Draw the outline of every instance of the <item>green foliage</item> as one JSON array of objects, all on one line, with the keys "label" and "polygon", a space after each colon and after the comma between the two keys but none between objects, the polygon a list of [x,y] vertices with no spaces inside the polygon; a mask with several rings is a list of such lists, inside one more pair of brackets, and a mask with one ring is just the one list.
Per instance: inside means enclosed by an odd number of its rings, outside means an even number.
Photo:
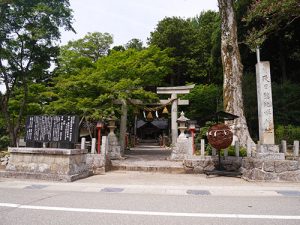
[{"label": "green foliage", "polygon": [[254,26],[248,33],[247,38],[247,42],[251,49],[255,50],[256,46],[261,46],[262,44],[271,33],[278,32],[284,29],[296,20],[300,18],[300,9],[298,0],[283,0],[279,1],[271,0],[261,0],[257,1],[254,1],[248,11],[248,14],[244,18],[248,25],[251,24],[257,25],[257,22],[259,22],[259,26]]},{"label": "green foliage", "polygon": [[5,135],[6,136],[1,136],[0,139],[0,149],[6,149],[9,145],[10,141],[9,136]]},{"label": "green foliage", "polygon": [[113,112],[118,113],[119,106],[115,104],[115,99],[141,99],[145,101],[153,100],[157,100],[156,94],[144,90],[144,86],[159,85],[166,75],[170,73],[169,67],[173,60],[168,57],[168,52],[159,50],[157,47],[152,47],[142,50],[129,49],[125,51],[116,51],[112,50],[109,55],[99,58],[97,62],[92,64],[92,67],[78,69],[75,74],[71,74],[59,76],[55,79],[55,85],[52,89],[52,93],[56,95],[55,99],[47,106],[45,107],[47,112],[53,114],[75,114],[82,115],[96,119],[109,116]]},{"label": "green foliage", "polygon": [[[275,126],[279,125],[286,126],[292,124],[296,126],[300,126],[300,88],[299,84],[294,83],[286,82],[282,84],[278,84],[273,82],[272,85],[273,105],[274,119]],[[254,74],[245,74],[243,78],[243,88],[245,111],[245,115],[247,119],[248,128],[251,134],[252,138],[258,139],[258,125],[257,102],[256,83],[256,79]]]},{"label": "green foliage", "polygon": [[191,48],[192,52],[192,56],[195,60],[197,64],[197,67],[190,67],[191,70],[198,70],[193,72],[193,74],[198,74],[197,76],[199,81],[204,81],[210,83],[222,83],[222,66],[220,57],[221,51],[221,42],[220,17],[218,12],[213,11],[209,10],[210,11],[201,12],[200,15],[190,19],[188,19],[196,31],[197,34],[195,38],[197,39]]},{"label": "green foliage", "polygon": [[194,87],[189,94],[186,95],[185,98],[190,100],[190,105],[188,113],[189,118],[197,118],[201,120],[202,120],[211,115],[215,113],[218,109],[222,109],[222,87],[214,84],[206,85],[199,84]]},{"label": "green foliage", "polygon": [[[16,144],[17,137],[29,99],[29,87],[32,83],[43,82],[49,80],[50,75],[47,71],[57,55],[59,50],[57,43],[60,37],[60,28],[64,28],[67,30],[73,30],[71,25],[72,21],[72,13],[68,0],[54,0],[50,1],[42,0],[29,1],[23,0],[16,0],[12,1],[1,2],[0,7],[0,82],[3,82],[6,87],[6,93],[0,95],[1,112],[5,118],[11,141],[12,146]],[[31,105],[32,109],[38,106]]]},{"label": "green foliage", "polygon": [[[235,153],[235,148],[234,146],[230,146],[227,148],[228,154],[228,156],[236,156]],[[245,157],[247,156],[247,152],[246,148],[242,147],[240,147],[239,154],[240,157]],[[206,149],[207,156],[208,155],[212,155],[212,146],[209,144],[207,144],[205,149]],[[224,150],[223,148],[220,152],[222,157],[224,156]],[[217,153],[218,155],[218,152]]]},{"label": "green foliage", "polygon": [[125,45],[126,49],[130,49],[141,50],[143,49],[143,42],[141,40],[134,38],[132,39]]},{"label": "green foliage", "polygon": [[286,140],[288,144],[293,144],[294,139],[295,140],[299,140],[300,138],[300,126],[288,125],[286,126],[280,125],[276,127],[275,132],[275,139],[278,144],[282,141],[280,140]]},{"label": "green foliage", "polygon": [[87,33],[83,38],[73,41],[69,41],[67,45],[61,47],[60,54],[58,59],[59,67],[56,72],[56,73],[60,75],[64,74],[67,76],[71,74],[76,74],[80,71],[85,68],[93,68],[93,63],[102,57],[107,55],[109,51],[110,46],[113,42],[113,36],[107,33],[94,32],[92,33]]},{"label": "green foliage", "polygon": [[248,128],[251,136],[253,140],[258,140],[258,115],[257,100],[256,79],[256,75],[252,73],[244,73],[242,82],[244,106],[244,111],[247,123]]},{"label": "green foliage", "polygon": [[219,56],[220,52],[220,28],[219,30],[220,22],[218,13],[210,11],[206,12],[202,12],[199,17],[192,18],[187,20],[177,17],[166,18],[159,22],[154,32],[151,32],[149,40],[149,45],[155,45],[162,49],[171,49],[170,56],[175,58],[175,62],[172,68],[174,73],[172,76],[168,77],[168,82],[172,85],[183,85],[189,82],[209,81],[209,82],[217,80],[220,81],[220,77],[217,76],[221,74],[220,60]]},{"label": "green foliage", "polygon": [[286,83],[280,84],[273,83],[272,86],[273,102],[274,112],[274,116],[275,124],[286,125],[292,124],[298,126],[300,126],[300,85],[296,83],[284,82]]},{"label": "green foliage", "polygon": [[[228,156],[235,156],[235,146],[230,146],[227,148],[228,152]],[[240,147],[239,154],[240,157],[245,157],[247,156],[247,152],[246,148],[242,147]],[[222,155],[224,155],[224,149],[222,152]]]}]

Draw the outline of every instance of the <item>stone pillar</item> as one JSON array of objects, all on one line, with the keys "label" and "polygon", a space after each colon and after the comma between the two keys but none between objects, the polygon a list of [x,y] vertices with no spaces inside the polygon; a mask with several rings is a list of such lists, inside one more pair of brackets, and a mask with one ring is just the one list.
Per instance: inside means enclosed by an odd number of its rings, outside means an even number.
[{"label": "stone pillar", "polygon": [[228,149],[224,149],[223,152],[224,150],[224,157],[228,157]]},{"label": "stone pillar", "polygon": [[176,93],[172,93],[171,95],[171,99],[177,99],[172,102],[171,111],[171,128],[172,140],[172,144],[175,145],[177,137],[178,137],[178,129],[177,120],[178,104],[177,95]]},{"label": "stone pillar", "polygon": [[85,149],[85,146],[86,138],[81,138],[81,149]]},{"label": "stone pillar", "polygon": [[212,156],[216,156],[216,149],[212,147]]},{"label": "stone pillar", "polygon": [[95,154],[96,152],[96,138],[92,138],[91,147],[91,154]]},{"label": "stone pillar", "polygon": [[285,154],[286,154],[287,150],[287,144],[286,140],[282,140],[281,143],[281,152]]},{"label": "stone pillar", "polygon": [[256,65],[256,75],[257,91],[258,107],[259,129],[259,139],[262,145],[265,144],[269,144],[274,145],[275,142],[274,137],[274,130],[273,113],[272,96],[271,85],[270,66],[269,61],[259,62]]},{"label": "stone pillar", "polygon": [[240,146],[239,141],[235,141],[235,156],[238,157],[239,157]]},{"label": "stone pillar", "polygon": [[251,140],[249,137],[247,140],[247,157],[251,157],[252,153],[252,145]]},{"label": "stone pillar", "polygon": [[299,155],[299,141],[297,140],[295,140],[293,144],[293,156],[298,157]]},{"label": "stone pillar", "polygon": [[114,132],[115,127],[116,128],[115,124],[115,120],[114,115],[113,117],[109,119],[109,124],[108,128],[110,129],[110,132],[107,137],[108,139],[108,152],[110,159],[120,159],[121,157],[121,147],[119,143],[118,139]]},{"label": "stone pillar", "polygon": [[203,139],[201,139],[201,146],[200,150],[201,154],[201,157],[204,157],[205,155],[205,140]]},{"label": "stone pillar", "polygon": [[126,136],[127,122],[127,113],[128,109],[127,108],[127,104],[126,100],[122,99],[121,102],[122,102],[121,113],[120,130],[120,142],[121,150],[121,154],[123,157],[125,150],[125,140]]}]

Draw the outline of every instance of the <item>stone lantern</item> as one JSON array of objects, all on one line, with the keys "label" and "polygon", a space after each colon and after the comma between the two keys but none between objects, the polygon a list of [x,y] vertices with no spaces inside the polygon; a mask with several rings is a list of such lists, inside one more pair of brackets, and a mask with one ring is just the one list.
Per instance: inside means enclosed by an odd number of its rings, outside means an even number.
[{"label": "stone lantern", "polygon": [[184,116],[184,112],[182,111],[179,118],[178,117],[177,121],[179,125],[178,129],[180,130],[180,135],[177,137],[181,139],[186,139],[185,133],[184,133],[187,128],[186,124],[189,119]]},{"label": "stone lantern", "polygon": [[110,133],[108,134],[113,135],[114,133],[114,131],[116,127],[115,123],[116,121],[116,116],[115,118],[114,113],[112,116],[108,118],[108,128],[110,129]]}]

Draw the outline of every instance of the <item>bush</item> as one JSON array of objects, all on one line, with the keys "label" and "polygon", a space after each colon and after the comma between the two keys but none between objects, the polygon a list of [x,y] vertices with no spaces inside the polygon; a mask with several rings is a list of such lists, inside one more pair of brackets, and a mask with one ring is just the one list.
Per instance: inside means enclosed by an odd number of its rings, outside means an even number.
[{"label": "bush", "polygon": [[300,127],[298,126],[289,125],[287,126],[279,125],[275,130],[275,139],[277,144],[278,144],[282,141],[280,140],[286,140],[288,144],[293,144],[294,139],[295,140],[299,140],[300,138]]},{"label": "bush", "polygon": [[[234,146],[230,146],[226,149],[228,149],[228,156],[235,156],[235,148]],[[239,156],[242,157],[246,157],[247,155],[247,151],[244,147],[240,147]],[[212,148],[210,144],[207,144],[206,149],[208,155],[212,155]],[[221,156],[224,156],[224,150],[221,150]],[[218,152],[217,153],[218,155]]]},{"label": "bush", "polygon": [[0,149],[6,149],[8,146],[10,141],[9,137],[5,135],[5,136],[0,137]]}]

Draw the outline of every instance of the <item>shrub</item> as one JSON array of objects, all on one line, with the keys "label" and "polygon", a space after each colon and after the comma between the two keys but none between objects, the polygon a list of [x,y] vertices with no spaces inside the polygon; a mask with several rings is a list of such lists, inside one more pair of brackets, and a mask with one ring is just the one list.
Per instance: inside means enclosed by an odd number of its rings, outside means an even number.
[{"label": "shrub", "polygon": [[0,149],[6,149],[8,147],[10,140],[8,136],[4,135],[5,136],[0,137]]},{"label": "shrub", "polygon": [[287,126],[280,125],[275,129],[276,143],[280,144],[281,140],[286,140],[288,144],[293,144],[294,139],[295,140],[299,140],[300,138],[300,127],[298,126],[289,125]]}]

